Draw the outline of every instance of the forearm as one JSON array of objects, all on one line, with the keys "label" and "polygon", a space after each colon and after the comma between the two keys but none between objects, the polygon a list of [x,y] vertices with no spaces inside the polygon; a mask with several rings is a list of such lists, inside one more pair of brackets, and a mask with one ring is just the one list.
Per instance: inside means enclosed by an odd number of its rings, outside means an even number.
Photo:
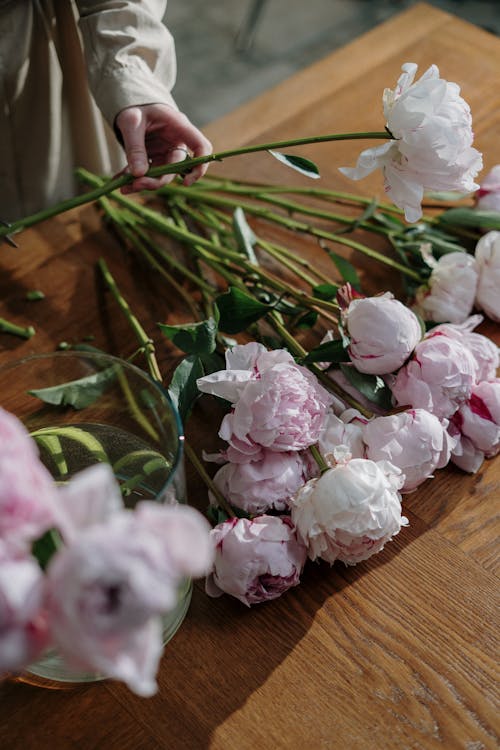
[{"label": "forearm", "polygon": [[162,22],[167,0],[106,0],[76,0],[80,16],[79,25],[82,33],[90,87],[97,103],[108,122],[113,126],[116,115],[123,109],[127,107],[155,102],[161,102],[176,106],[170,92],[175,82],[176,68],[174,43],[172,37]]}]

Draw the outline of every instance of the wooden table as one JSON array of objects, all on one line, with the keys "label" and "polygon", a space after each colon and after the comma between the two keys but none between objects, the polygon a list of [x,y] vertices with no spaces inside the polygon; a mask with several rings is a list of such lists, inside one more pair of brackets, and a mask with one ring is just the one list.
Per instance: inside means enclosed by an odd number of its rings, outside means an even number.
[{"label": "wooden table", "polygon": [[[151,700],[138,699],[119,684],[107,682],[69,691],[49,691],[9,681],[0,686],[0,747],[4,750],[56,749],[101,750],[228,750],[293,748],[482,750],[497,747],[495,731],[495,657],[497,572],[495,515],[500,492],[500,462],[490,461],[473,477],[449,467],[404,500],[410,524],[380,555],[354,568],[309,565],[301,585],[276,602],[247,609],[231,598],[208,599],[198,581],[187,620],[166,649],[159,675],[160,692]],[[381,90],[394,85],[402,62],[416,61],[422,70],[436,62],[445,78],[459,82],[473,112],[476,143],[484,152],[486,169],[500,161],[500,40],[422,3],[371,32],[207,128],[216,150],[251,142],[331,132],[381,129]],[[22,324],[34,323],[38,335],[27,341],[0,334],[0,363],[35,351],[51,351],[62,340],[75,342],[92,333],[95,345],[125,357],[135,348],[126,324],[110,297],[104,299],[95,278],[94,260],[104,256],[141,321],[155,337],[157,319],[176,320],[167,297],[144,293],[140,272],[103,228],[93,206],[45,222],[20,236],[21,250],[0,247],[1,291],[0,314]],[[353,164],[360,145],[345,142],[299,149],[320,165],[324,185],[373,194],[382,192],[379,174],[359,184],[347,183],[336,166]],[[296,178],[265,155],[233,160],[223,170],[252,179],[281,181]],[[202,412],[191,430],[197,448],[207,443]],[[157,340],[161,366],[167,372],[177,355]],[[191,476],[191,500],[203,508],[206,495],[199,482]],[[25,302],[27,289],[43,288],[45,301]],[[381,290],[383,281],[379,267],[373,269],[373,283]]]}]

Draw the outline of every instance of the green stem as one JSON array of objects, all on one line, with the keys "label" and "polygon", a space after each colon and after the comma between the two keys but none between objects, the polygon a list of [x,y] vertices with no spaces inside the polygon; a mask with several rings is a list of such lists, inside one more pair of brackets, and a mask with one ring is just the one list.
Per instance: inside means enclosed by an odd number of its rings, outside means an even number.
[{"label": "green stem", "polygon": [[321,474],[325,473],[330,467],[328,465],[326,461],[322,455],[319,449],[318,445],[312,445],[308,448],[311,454],[318,466]]},{"label": "green stem", "polygon": [[23,327],[9,321],[3,318],[0,318],[0,332],[8,333],[14,335],[27,339],[31,338],[35,333],[35,328],[32,326]]},{"label": "green stem", "polygon": [[[196,166],[212,162],[219,162],[232,157],[258,152],[311,144],[334,141],[370,139],[391,139],[391,135],[386,131],[381,132],[345,133],[286,140],[242,147],[199,157],[186,159],[181,162],[154,167],[149,170],[147,175],[154,178],[167,174],[185,174],[191,171]],[[0,226],[0,237],[8,234],[12,235],[28,227],[66,211],[93,201],[118,189],[133,182],[134,178],[130,173],[108,180],[104,185],[88,192],[65,200],[56,205],[49,207],[34,214],[14,222],[9,226]]]},{"label": "green stem", "polygon": [[218,505],[227,513],[229,517],[236,517],[235,513],[212,479],[208,474],[194,451],[188,443],[185,443],[185,449],[186,455],[193,466],[199,475],[216,499]]},{"label": "green stem", "polygon": [[129,305],[121,293],[104,259],[100,258],[98,262],[98,266],[107,285],[124,314],[141,344],[142,344],[144,353],[153,378],[160,383],[162,379],[155,356],[153,341],[148,337],[141,324],[131,310]]}]

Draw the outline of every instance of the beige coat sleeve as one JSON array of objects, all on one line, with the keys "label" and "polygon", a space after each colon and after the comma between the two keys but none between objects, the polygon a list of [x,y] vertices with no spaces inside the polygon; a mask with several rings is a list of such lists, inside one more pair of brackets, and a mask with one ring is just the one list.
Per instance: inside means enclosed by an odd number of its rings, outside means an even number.
[{"label": "beige coat sleeve", "polygon": [[161,102],[176,106],[170,91],[175,83],[176,67],[174,40],[162,21],[168,0],[76,0],[80,17],[79,25],[83,40],[90,88],[95,100],[108,123],[112,126],[117,115],[124,108],[136,105]]}]

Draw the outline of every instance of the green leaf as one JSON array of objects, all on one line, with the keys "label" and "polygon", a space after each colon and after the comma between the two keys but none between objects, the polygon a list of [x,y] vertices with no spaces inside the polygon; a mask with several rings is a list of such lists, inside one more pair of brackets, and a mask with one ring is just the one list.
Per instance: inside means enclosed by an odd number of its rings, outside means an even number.
[{"label": "green leaf", "polygon": [[383,409],[387,410],[391,408],[392,403],[390,390],[379,376],[361,373],[351,365],[340,364],[340,369],[351,384],[363,395],[370,401]]},{"label": "green leaf", "polygon": [[493,229],[500,230],[500,212],[484,210],[478,210],[464,207],[449,209],[438,216],[439,223],[446,225],[454,225],[470,227],[478,227],[486,229]]},{"label": "green leaf", "polygon": [[63,383],[59,385],[46,388],[30,390],[28,393],[42,400],[43,402],[59,406],[70,406],[77,410],[85,408],[95,402],[105,391],[110,384],[116,377],[116,368],[113,366],[94,374],[76,380]]},{"label": "green leaf", "polygon": [[334,340],[325,342],[317,346],[308,353],[304,359],[304,363],[323,362],[337,362],[335,363],[349,362],[349,356],[343,341],[341,340]]},{"label": "green leaf", "polygon": [[45,298],[45,294],[40,290],[31,290],[26,293],[26,300],[31,301],[36,301],[41,300]]},{"label": "green leaf", "polygon": [[328,301],[335,300],[339,286],[334,284],[327,283],[323,283],[316,286],[312,289],[313,296],[319,299]]},{"label": "green leaf", "polygon": [[344,258],[329,249],[328,254],[333,261],[339,272],[344,282],[350,283],[352,287],[358,291],[361,291],[361,284],[356,270],[352,264]]},{"label": "green leaf", "polygon": [[269,150],[269,153],[282,163],[311,178],[316,179],[320,177],[319,171],[316,165],[311,161],[303,157],[286,154],[277,151]]},{"label": "green leaf", "polygon": [[177,409],[183,423],[186,422],[196,400],[200,394],[196,384],[197,379],[205,375],[202,362],[199,356],[193,354],[183,359],[174,371],[168,391],[174,405]]},{"label": "green leaf", "polygon": [[424,202],[427,200],[432,200],[448,202],[457,201],[467,198],[472,194],[470,193],[466,193],[447,191],[431,191],[424,193]]},{"label": "green leaf", "polygon": [[318,317],[318,313],[314,310],[309,310],[305,312],[296,320],[294,322],[295,327],[299,329],[308,329],[313,328],[317,321]]},{"label": "green leaf", "polygon": [[32,553],[38,562],[42,570],[45,570],[54,553],[58,550],[62,543],[60,535],[57,529],[53,528],[44,533],[41,537],[32,543]]},{"label": "green leaf", "polygon": [[161,332],[175,344],[179,349],[188,354],[209,354],[215,351],[218,328],[217,323],[214,317],[211,317],[206,320],[200,322],[180,325],[169,325],[158,323]]},{"label": "green leaf", "polygon": [[233,214],[233,228],[237,243],[238,248],[242,254],[246,256],[251,263],[257,266],[258,262],[254,249],[257,239],[256,235],[248,224],[243,209],[238,205]]},{"label": "green leaf", "polygon": [[95,460],[103,462],[108,462],[108,457],[100,441],[87,431],[81,428],[72,426],[54,427],[43,428],[31,433],[31,437],[38,441],[40,437],[55,436],[58,440],[65,439],[72,440],[77,442],[90,452]]},{"label": "green leaf", "polygon": [[219,326],[220,330],[228,334],[235,334],[245,330],[253,323],[261,318],[274,308],[272,305],[265,304],[260,302],[248,294],[235,287],[230,287],[227,292],[219,296],[216,300],[216,304],[220,314],[220,319]]}]

